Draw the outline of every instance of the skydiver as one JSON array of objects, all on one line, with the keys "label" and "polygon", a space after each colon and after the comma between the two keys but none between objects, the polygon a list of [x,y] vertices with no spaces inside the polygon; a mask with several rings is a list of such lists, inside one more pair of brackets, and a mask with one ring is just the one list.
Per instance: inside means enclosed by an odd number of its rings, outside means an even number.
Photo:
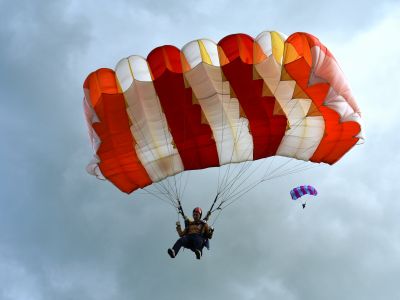
[{"label": "skydiver", "polygon": [[181,228],[180,221],[176,222],[176,229],[180,237],[176,242],[173,247],[168,249],[168,253],[171,258],[175,258],[179,251],[182,246],[193,251],[195,254],[197,259],[200,259],[202,255],[202,251],[204,246],[209,250],[209,241],[212,237],[214,229],[207,224],[205,220],[201,220],[202,212],[201,208],[197,207],[193,209],[193,221],[185,217],[185,228],[183,231]]}]

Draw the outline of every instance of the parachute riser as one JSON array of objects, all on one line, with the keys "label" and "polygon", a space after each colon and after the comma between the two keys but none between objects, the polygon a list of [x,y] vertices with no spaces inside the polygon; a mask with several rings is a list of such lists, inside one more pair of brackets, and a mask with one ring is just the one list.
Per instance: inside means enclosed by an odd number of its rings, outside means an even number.
[{"label": "parachute riser", "polygon": [[177,198],[178,206],[178,208],[177,208],[179,215],[180,213],[184,220],[188,219],[187,218],[186,215],[184,213],[181,202],[179,198]]},{"label": "parachute riser", "polygon": [[219,195],[219,193],[217,193],[213,202],[205,217],[202,219],[207,222],[213,211],[214,206],[216,203],[218,199]]}]

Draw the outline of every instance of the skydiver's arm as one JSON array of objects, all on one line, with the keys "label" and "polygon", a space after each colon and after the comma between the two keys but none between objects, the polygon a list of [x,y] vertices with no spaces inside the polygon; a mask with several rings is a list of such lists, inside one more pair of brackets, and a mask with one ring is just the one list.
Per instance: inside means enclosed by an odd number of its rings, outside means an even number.
[{"label": "skydiver's arm", "polygon": [[213,234],[214,229],[211,227],[206,223],[205,222],[204,228],[204,232],[205,236],[209,239],[211,239]]},{"label": "skydiver's arm", "polygon": [[186,227],[183,231],[179,222],[177,222],[176,230],[177,230],[179,236],[182,237],[185,235],[186,235],[187,231],[187,229]]}]

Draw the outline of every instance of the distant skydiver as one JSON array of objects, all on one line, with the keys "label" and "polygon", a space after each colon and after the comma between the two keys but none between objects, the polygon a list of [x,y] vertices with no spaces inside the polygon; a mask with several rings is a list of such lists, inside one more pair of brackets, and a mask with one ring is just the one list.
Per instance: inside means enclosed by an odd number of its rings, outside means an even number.
[{"label": "distant skydiver", "polygon": [[[318,193],[316,189],[312,186],[308,185],[303,185],[292,189],[290,192],[291,197],[293,200],[297,200],[306,195],[316,196]],[[302,204],[302,208],[305,209],[307,200],[305,200]]]}]

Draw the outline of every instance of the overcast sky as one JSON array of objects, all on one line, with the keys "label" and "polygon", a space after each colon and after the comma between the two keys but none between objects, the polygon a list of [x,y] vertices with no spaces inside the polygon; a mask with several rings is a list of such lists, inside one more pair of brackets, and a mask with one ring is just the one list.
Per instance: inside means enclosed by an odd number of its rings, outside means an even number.
[{"label": "overcast sky", "polygon": [[[0,300],[217,299],[247,300],[270,299],[278,300],[321,299],[400,300],[400,201],[399,172],[400,52],[400,1],[313,1],[303,2],[286,0],[272,1],[101,1],[0,0],[0,158]],[[203,258],[198,262],[190,251],[185,251],[172,261],[165,252],[177,238],[175,230],[176,213],[168,205],[141,192],[126,196],[109,183],[100,181],[86,173],[85,168],[92,156],[82,106],[82,84],[88,74],[100,67],[113,68],[121,58],[134,54],[145,56],[155,47],[165,44],[181,47],[191,40],[207,37],[217,42],[226,35],[240,32],[255,36],[265,30],[278,30],[288,35],[299,30],[316,35],[335,55],[348,79],[363,114],[366,142],[352,149],[343,159],[333,166],[323,166],[262,184],[222,213],[215,224],[216,228],[210,251],[205,251]],[[189,213],[194,206],[207,207],[211,200],[210,182],[215,181],[217,174],[211,170],[190,176],[184,202]],[[289,199],[289,190],[294,186],[307,183],[316,186],[321,194],[308,202],[305,210]]]}]

